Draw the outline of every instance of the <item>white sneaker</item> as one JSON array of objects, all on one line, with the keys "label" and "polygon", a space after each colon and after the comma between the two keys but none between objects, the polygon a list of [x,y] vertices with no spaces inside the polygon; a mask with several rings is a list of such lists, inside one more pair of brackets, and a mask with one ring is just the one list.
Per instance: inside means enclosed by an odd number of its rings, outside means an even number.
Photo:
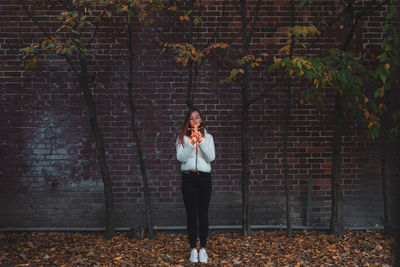
[{"label": "white sneaker", "polygon": [[194,248],[191,250],[190,259],[190,263],[198,263],[198,252],[196,248]]},{"label": "white sneaker", "polygon": [[199,252],[199,257],[200,263],[206,263],[208,262],[208,258],[206,250],[203,248],[201,248]]}]

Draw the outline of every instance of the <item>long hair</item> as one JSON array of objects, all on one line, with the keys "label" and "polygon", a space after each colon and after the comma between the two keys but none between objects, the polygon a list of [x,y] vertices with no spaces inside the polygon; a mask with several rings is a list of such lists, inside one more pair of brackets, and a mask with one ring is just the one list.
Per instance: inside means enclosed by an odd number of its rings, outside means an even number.
[{"label": "long hair", "polygon": [[205,125],[203,117],[199,109],[193,107],[191,108],[190,108],[185,117],[184,123],[181,131],[179,136],[178,137],[178,143],[184,146],[184,136],[186,136],[191,137],[192,131],[193,130],[190,126],[190,117],[193,112],[198,112],[202,121],[199,126],[198,129],[201,133],[203,137],[204,135]]}]

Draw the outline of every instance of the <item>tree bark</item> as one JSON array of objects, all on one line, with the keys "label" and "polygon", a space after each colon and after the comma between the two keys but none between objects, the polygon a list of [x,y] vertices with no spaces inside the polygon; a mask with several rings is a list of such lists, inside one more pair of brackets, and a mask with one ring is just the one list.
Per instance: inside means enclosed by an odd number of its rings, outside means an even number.
[{"label": "tree bark", "polygon": [[384,101],[388,109],[384,114],[382,119],[381,152],[381,157],[380,161],[381,165],[382,189],[384,209],[384,214],[383,221],[385,233],[388,237],[392,235],[393,229],[391,223],[391,210],[389,204],[389,196],[388,192],[390,188],[388,182],[389,182],[388,175],[388,162],[390,147],[389,149],[388,141],[390,133],[388,122],[389,122],[390,103],[388,103],[390,98],[389,95],[391,91],[388,90],[384,97]]},{"label": "tree bark", "polygon": [[80,86],[84,94],[88,109],[88,114],[91,128],[93,134],[95,138],[96,148],[96,153],[98,160],[103,181],[105,198],[106,222],[105,238],[109,240],[115,235],[115,221],[113,203],[112,183],[107,164],[105,155],[105,151],[104,140],[98,124],[96,108],[91,91],[90,90],[87,77],[87,67],[86,58],[83,54],[79,54],[80,66],[81,68],[80,73],[78,78]]},{"label": "tree bark", "polygon": [[[193,83],[194,85],[193,79],[194,81],[193,61],[189,58],[188,65],[188,82],[186,96],[186,103],[189,110],[194,107],[194,96]],[[188,38],[188,42],[189,44],[193,44],[193,14],[194,0],[189,0],[189,10],[193,10],[192,11],[189,15],[189,21]]]},{"label": "tree bark", "polygon": [[339,236],[343,235],[345,230],[344,228],[343,205],[343,196],[341,182],[341,150],[342,146],[343,120],[343,96],[337,93],[335,99],[334,126],[334,135],[332,161],[332,179],[331,183],[332,189],[332,206],[331,223],[330,228],[333,235]]},{"label": "tree bark", "polygon": [[242,188],[242,217],[243,235],[248,237],[251,233],[251,229],[249,219],[249,206],[250,208],[249,199],[249,181],[250,175],[249,156],[248,133],[248,119],[249,115],[248,96],[248,66],[244,66],[244,74],[242,84],[242,111],[241,130],[242,168],[241,184]]},{"label": "tree bark", "polygon": [[[290,116],[291,109],[292,93],[292,81],[290,76],[288,79],[287,97],[287,101],[285,110],[284,131],[284,140],[283,155],[284,165],[285,187],[286,213],[286,220],[287,228],[286,230],[287,236],[292,237],[292,221],[290,209],[289,188],[288,166],[287,157],[287,150],[288,136]],[[291,27],[295,27],[295,17],[294,0],[291,0]],[[294,40],[292,39],[290,46],[289,59],[291,60],[293,56],[293,52]]]},{"label": "tree bark", "polygon": [[386,123],[387,117],[385,113],[382,123],[382,131],[381,154],[381,169],[382,185],[382,189],[384,209],[384,214],[383,221],[385,233],[387,236],[391,236],[392,232],[392,227],[391,227],[389,203],[388,190],[388,179],[387,175],[388,171],[387,172],[388,166],[388,161],[387,163],[389,148],[387,142],[388,131]]},{"label": "tree bark", "polygon": [[[343,207],[343,195],[341,181],[341,164],[342,160],[341,156],[343,128],[343,104],[344,100],[343,96],[340,92],[336,92],[335,100],[334,123],[334,137],[332,153],[332,163],[331,180],[332,194],[332,207],[330,231],[332,235],[341,236],[345,233]],[[353,34],[353,0],[344,0],[343,25],[343,29],[341,35],[340,49],[345,52],[347,49]]]},{"label": "tree bark", "polygon": [[283,159],[284,163],[285,188],[285,192],[286,216],[287,229],[286,230],[287,236],[291,237],[292,235],[292,220],[290,211],[289,186],[288,168],[287,155],[288,132],[288,127],[290,119],[291,102],[292,94],[292,89],[291,82],[290,78],[289,78],[287,92],[287,102],[285,110],[284,133]]},{"label": "tree bark", "polygon": [[[242,168],[241,184],[242,188],[242,230],[244,236],[249,236],[251,233],[251,226],[249,218],[250,209],[249,192],[250,169],[249,160],[248,126],[249,118],[249,112],[250,104],[248,95],[249,81],[249,63],[246,62],[243,67],[243,76],[241,84],[242,94],[242,109],[241,132],[241,146]],[[248,33],[248,24],[247,15],[246,0],[240,0],[240,11],[242,27],[241,33],[243,54],[248,56],[249,52],[249,47],[258,17],[258,12],[259,14],[261,0],[258,0],[256,5],[254,17],[252,19],[252,27]]]},{"label": "tree bark", "polygon": [[[248,94],[248,65],[246,62],[242,70],[244,70],[243,77],[241,84],[242,94],[242,108],[241,131],[241,146],[242,168],[241,184],[242,188],[242,230],[244,236],[249,236],[251,233],[249,218],[249,182],[250,174],[249,159],[248,136],[248,119],[249,115]],[[248,49],[249,43],[247,31],[247,27],[246,0],[240,0],[240,9],[242,24],[242,46],[244,54],[248,54]]]},{"label": "tree bark", "polygon": [[146,222],[148,232],[151,240],[155,238],[155,236],[153,228],[151,211],[150,196],[148,184],[148,180],[145,163],[143,155],[141,142],[136,125],[136,110],[135,105],[133,99],[133,82],[134,78],[133,69],[133,62],[132,27],[132,23],[133,22],[129,21],[128,26],[128,49],[129,57],[128,55],[129,67],[128,97],[130,109],[131,121],[131,126],[135,141],[136,141],[137,154],[142,177],[143,185],[143,190],[145,206]]}]

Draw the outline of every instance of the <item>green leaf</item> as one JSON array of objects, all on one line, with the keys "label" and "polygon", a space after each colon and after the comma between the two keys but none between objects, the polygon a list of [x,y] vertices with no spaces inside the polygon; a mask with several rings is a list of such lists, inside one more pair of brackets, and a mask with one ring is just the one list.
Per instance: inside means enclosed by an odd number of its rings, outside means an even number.
[{"label": "green leaf", "polygon": [[303,0],[299,3],[299,7],[300,9],[305,5],[306,1],[307,0]]},{"label": "green leaf", "polygon": [[74,38],[73,41],[77,43],[81,46],[83,46],[83,43],[81,39]]},{"label": "green leaf", "polygon": [[381,72],[380,71],[379,75],[381,79],[383,82],[384,83],[385,83],[387,79],[386,74],[387,73]]},{"label": "green leaf", "polygon": [[390,8],[388,13],[386,17],[387,19],[388,20],[394,19],[392,18],[394,17],[396,13],[394,8]]},{"label": "green leaf", "polygon": [[67,48],[63,48],[65,49],[62,49],[62,54],[72,55],[72,53],[71,49]]},{"label": "green leaf", "polygon": [[380,95],[380,88],[377,88],[374,93],[374,98],[378,98]]},{"label": "green leaf", "polygon": [[84,48],[80,47],[79,46],[79,50],[85,55],[86,55],[86,50]]},{"label": "green leaf", "polygon": [[305,91],[305,95],[309,100],[311,98],[312,94],[312,90],[313,89],[309,88]]},{"label": "green leaf", "polygon": [[78,47],[75,45],[71,45],[70,48],[72,51],[78,52]]},{"label": "green leaf", "polygon": [[72,33],[76,35],[80,35],[80,32],[79,32],[75,30],[71,30]]},{"label": "green leaf", "polygon": [[387,58],[387,55],[388,54],[384,53],[379,56],[379,60],[381,63],[385,62]]},{"label": "green leaf", "polygon": [[390,24],[385,24],[383,28],[383,31],[386,32],[390,29]]},{"label": "green leaf", "polygon": [[306,74],[307,79],[310,81],[312,81],[314,77],[313,73],[309,71],[307,71]]}]

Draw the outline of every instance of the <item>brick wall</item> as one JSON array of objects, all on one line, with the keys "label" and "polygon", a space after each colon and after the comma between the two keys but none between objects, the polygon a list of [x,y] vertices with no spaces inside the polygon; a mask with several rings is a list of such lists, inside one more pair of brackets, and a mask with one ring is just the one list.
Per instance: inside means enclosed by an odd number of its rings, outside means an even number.
[{"label": "brick wall", "polygon": [[[95,153],[94,140],[91,133],[85,102],[75,76],[62,58],[54,55],[40,62],[34,71],[25,71],[19,49],[43,40],[44,36],[30,20],[21,8],[8,1],[0,3],[0,82],[2,115],[0,119],[0,227],[104,227],[104,203],[103,188]],[[136,25],[134,29],[134,101],[137,106],[137,121],[143,145],[149,180],[153,216],[155,225],[186,225],[180,188],[180,167],[175,155],[175,140],[182,125],[186,106],[187,69],[177,64],[172,53],[160,53],[159,40],[170,42],[184,40],[178,21],[158,11],[153,25]],[[144,222],[144,208],[141,177],[136,154],[136,146],[130,126],[127,96],[128,69],[127,56],[127,33],[122,16],[114,14],[100,23],[96,41],[89,50],[93,57],[89,64],[95,80],[92,85],[101,129],[104,137],[108,164],[113,183],[118,227],[130,227]],[[218,81],[229,74],[229,66],[217,57],[205,61],[198,69],[198,78],[195,85],[195,105],[203,109],[209,132],[214,136],[217,156],[212,165],[213,192],[210,210],[211,225],[239,225],[241,221],[241,194],[240,181],[241,169],[240,138],[241,94],[238,83],[220,85]],[[294,94],[289,129],[288,155],[292,211],[295,225],[304,225],[307,202],[307,179],[312,174],[311,225],[328,227],[330,214],[330,180],[333,108],[332,93],[326,92],[326,104],[321,108],[299,104],[299,95],[305,84],[297,81],[293,89]],[[286,100],[286,90],[284,84],[273,89],[250,108],[251,210],[252,224],[285,225],[283,159],[283,117]],[[347,226],[380,226],[383,212],[379,157],[379,145],[368,142],[363,124],[347,110],[346,115],[343,154],[343,185]],[[286,41],[284,32],[288,28],[290,19],[290,1],[263,1],[251,49],[256,55],[265,52],[275,56]],[[204,12],[203,25],[196,40],[202,45],[216,40],[228,42],[240,31],[240,20],[237,1],[210,1]],[[377,55],[382,36],[380,32],[384,16],[383,8],[362,22],[356,30],[356,39],[351,46],[354,51]],[[297,22],[302,25],[314,24],[323,29],[323,16],[328,21],[338,15],[337,1],[325,1],[297,12]],[[45,28],[55,32],[60,8],[55,1],[27,1]],[[254,97],[274,83],[277,77],[266,72],[266,65],[251,72],[250,95]],[[320,43],[314,45],[309,53],[326,54],[329,48],[337,47],[338,30],[329,30]],[[393,144],[391,183],[398,183],[399,144]],[[186,8],[181,0],[176,2],[181,9]],[[232,45],[238,47],[241,41],[238,37]],[[213,34],[220,24],[219,34]],[[397,201],[392,191],[392,202]]]}]

